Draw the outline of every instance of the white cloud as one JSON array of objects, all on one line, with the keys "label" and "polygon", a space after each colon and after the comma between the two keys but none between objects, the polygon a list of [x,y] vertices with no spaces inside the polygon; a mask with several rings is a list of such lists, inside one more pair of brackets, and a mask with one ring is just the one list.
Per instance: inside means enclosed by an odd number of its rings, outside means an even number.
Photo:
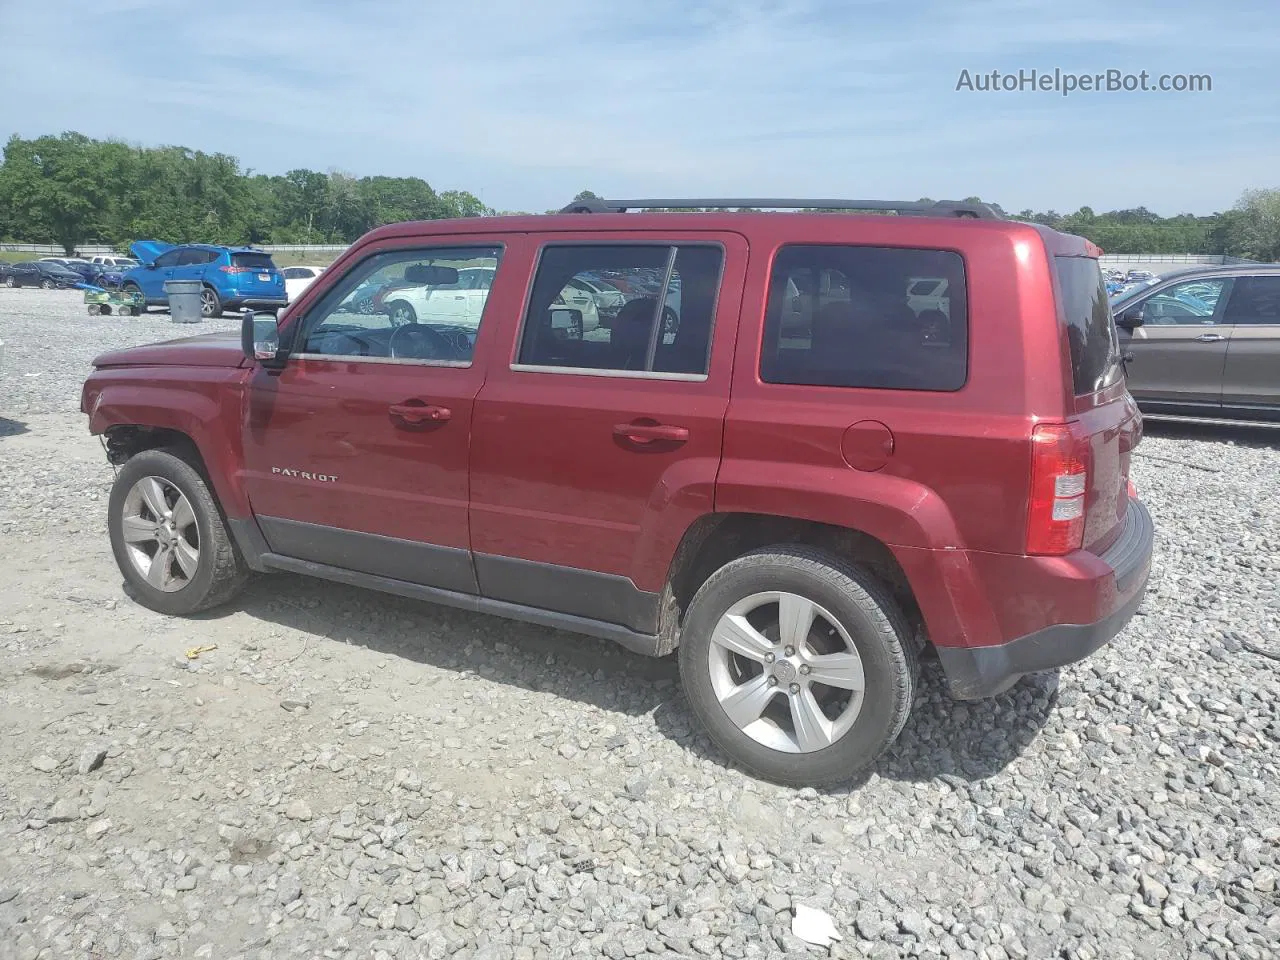
[{"label": "white cloud", "polygon": [[[500,0],[470,5],[391,1],[335,6],[292,0],[197,7],[142,0],[109,0],[96,19],[80,11],[21,8],[10,27],[22,40],[0,70],[15,128],[27,135],[68,128],[235,153],[249,166],[278,172],[294,166],[422,175],[438,187],[486,188],[490,204],[531,209],[557,205],[582,186],[616,194],[775,193],[819,195],[989,196],[1011,206],[1106,206],[1096,195],[1126,196],[1157,209],[1220,207],[1253,183],[1222,179],[1256,173],[1280,141],[1274,121],[1244,129],[1229,123],[1234,113],[1274,117],[1277,97],[1266,80],[1280,33],[1267,5],[1243,2],[1232,11],[1141,2],[1118,8],[1010,0],[917,4],[810,0],[623,3],[618,0]],[[960,69],[1165,69],[1215,73],[1215,94],[1149,97],[963,94],[953,90]],[[1200,176],[1178,180],[1186,154],[1126,137],[1154,119],[1217,146],[1198,159]]]}]

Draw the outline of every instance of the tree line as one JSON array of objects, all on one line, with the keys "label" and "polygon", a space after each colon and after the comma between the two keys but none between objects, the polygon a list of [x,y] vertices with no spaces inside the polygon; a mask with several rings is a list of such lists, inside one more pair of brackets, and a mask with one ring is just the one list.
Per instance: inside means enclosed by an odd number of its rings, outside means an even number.
[{"label": "tree line", "polygon": [[[466,190],[437,191],[419,177],[355,176],[345,172],[296,169],[279,176],[242,168],[237,157],[174,146],[145,147],[68,132],[27,139],[13,135],[5,146],[0,169],[0,239],[60,244],[70,253],[79,244],[95,240],[123,248],[134,239],[234,244],[253,243],[350,243],[375,226],[393,222],[523,212],[492,210]],[[1053,210],[1004,212],[996,202],[990,205],[1012,219],[1036,222],[1086,237],[1111,254],[1167,253],[1222,254],[1266,261],[1280,261],[1280,189],[1245,191],[1232,209],[1203,216],[1184,214],[1164,218],[1143,207],[1097,213],[1087,206],[1066,215]],[[584,190],[574,200],[597,197]]]}]

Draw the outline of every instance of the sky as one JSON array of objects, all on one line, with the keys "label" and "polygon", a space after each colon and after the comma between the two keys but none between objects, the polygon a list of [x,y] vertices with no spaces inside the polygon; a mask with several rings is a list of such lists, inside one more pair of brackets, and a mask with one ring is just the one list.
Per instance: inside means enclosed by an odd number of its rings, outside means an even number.
[{"label": "sky", "polygon": [[[1132,0],[1123,4],[1029,0],[481,0],[447,3],[436,0],[220,0],[204,3],[170,0],[0,0],[0,138],[72,131],[148,145],[171,144],[232,154],[254,172],[281,173],[296,168],[421,177],[438,190],[466,189],[497,209],[539,211],[564,205],[582,188],[612,198],[738,196],[892,199],[983,197],[1009,210],[1147,207],[1163,215],[1209,213],[1231,207],[1246,188],[1280,187],[1280,13],[1276,0]],[[963,73],[1079,73],[1209,74],[1209,92],[1061,92],[956,90]]]}]

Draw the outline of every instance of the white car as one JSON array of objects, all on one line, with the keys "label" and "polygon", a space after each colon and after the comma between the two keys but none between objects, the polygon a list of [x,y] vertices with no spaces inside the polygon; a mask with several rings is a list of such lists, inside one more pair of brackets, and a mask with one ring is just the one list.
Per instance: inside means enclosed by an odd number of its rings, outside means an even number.
[{"label": "white car", "polygon": [[285,281],[286,294],[289,301],[294,301],[312,283],[318,278],[325,268],[321,266],[304,266],[284,267],[281,272]]},{"label": "white car", "polygon": [[399,326],[409,323],[434,323],[451,324],[474,329],[478,328],[483,310],[496,270],[492,267],[467,267],[459,269],[456,283],[397,287],[387,294],[380,310],[389,316],[393,325]]},{"label": "white car", "polygon": [[126,270],[131,269],[139,265],[138,260],[128,257],[109,255],[96,255],[91,258],[89,262],[98,265],[106,267],[113,267]]},{"label": "white car", "polygon": [[950,298],[947,293],[948,281],[944,278],[910,278],[906,289],[907,305],[918,315],[925,310],[937,310],[949,317]]}]

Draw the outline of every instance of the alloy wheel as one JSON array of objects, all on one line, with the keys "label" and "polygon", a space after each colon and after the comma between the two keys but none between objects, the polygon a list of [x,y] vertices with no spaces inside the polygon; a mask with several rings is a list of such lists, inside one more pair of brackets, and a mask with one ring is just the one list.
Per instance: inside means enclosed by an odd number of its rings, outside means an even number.
[{"label": "alloy wheel", "polygon": [[127,553],[136,570],[150,586],[165,592],[175,592],[187,586],[198,570],[200,555],[199,532],[195,514],[189,501],[174,484],[164,478],[149,476],[141,479],[131,488],[123,503],[121,527]]},{"label": "alloy wheel", "polygon": [[801,595],[789,592],[773,591],[753,594],[735,603],[718,621],[707,650],[713,691],[724,713],[741,731],[761,745],[785,753],[810,753],[830,747],[850,731],[860,712],[865,698],[865,678],[862,660],[847,630],[825,608]]}]

